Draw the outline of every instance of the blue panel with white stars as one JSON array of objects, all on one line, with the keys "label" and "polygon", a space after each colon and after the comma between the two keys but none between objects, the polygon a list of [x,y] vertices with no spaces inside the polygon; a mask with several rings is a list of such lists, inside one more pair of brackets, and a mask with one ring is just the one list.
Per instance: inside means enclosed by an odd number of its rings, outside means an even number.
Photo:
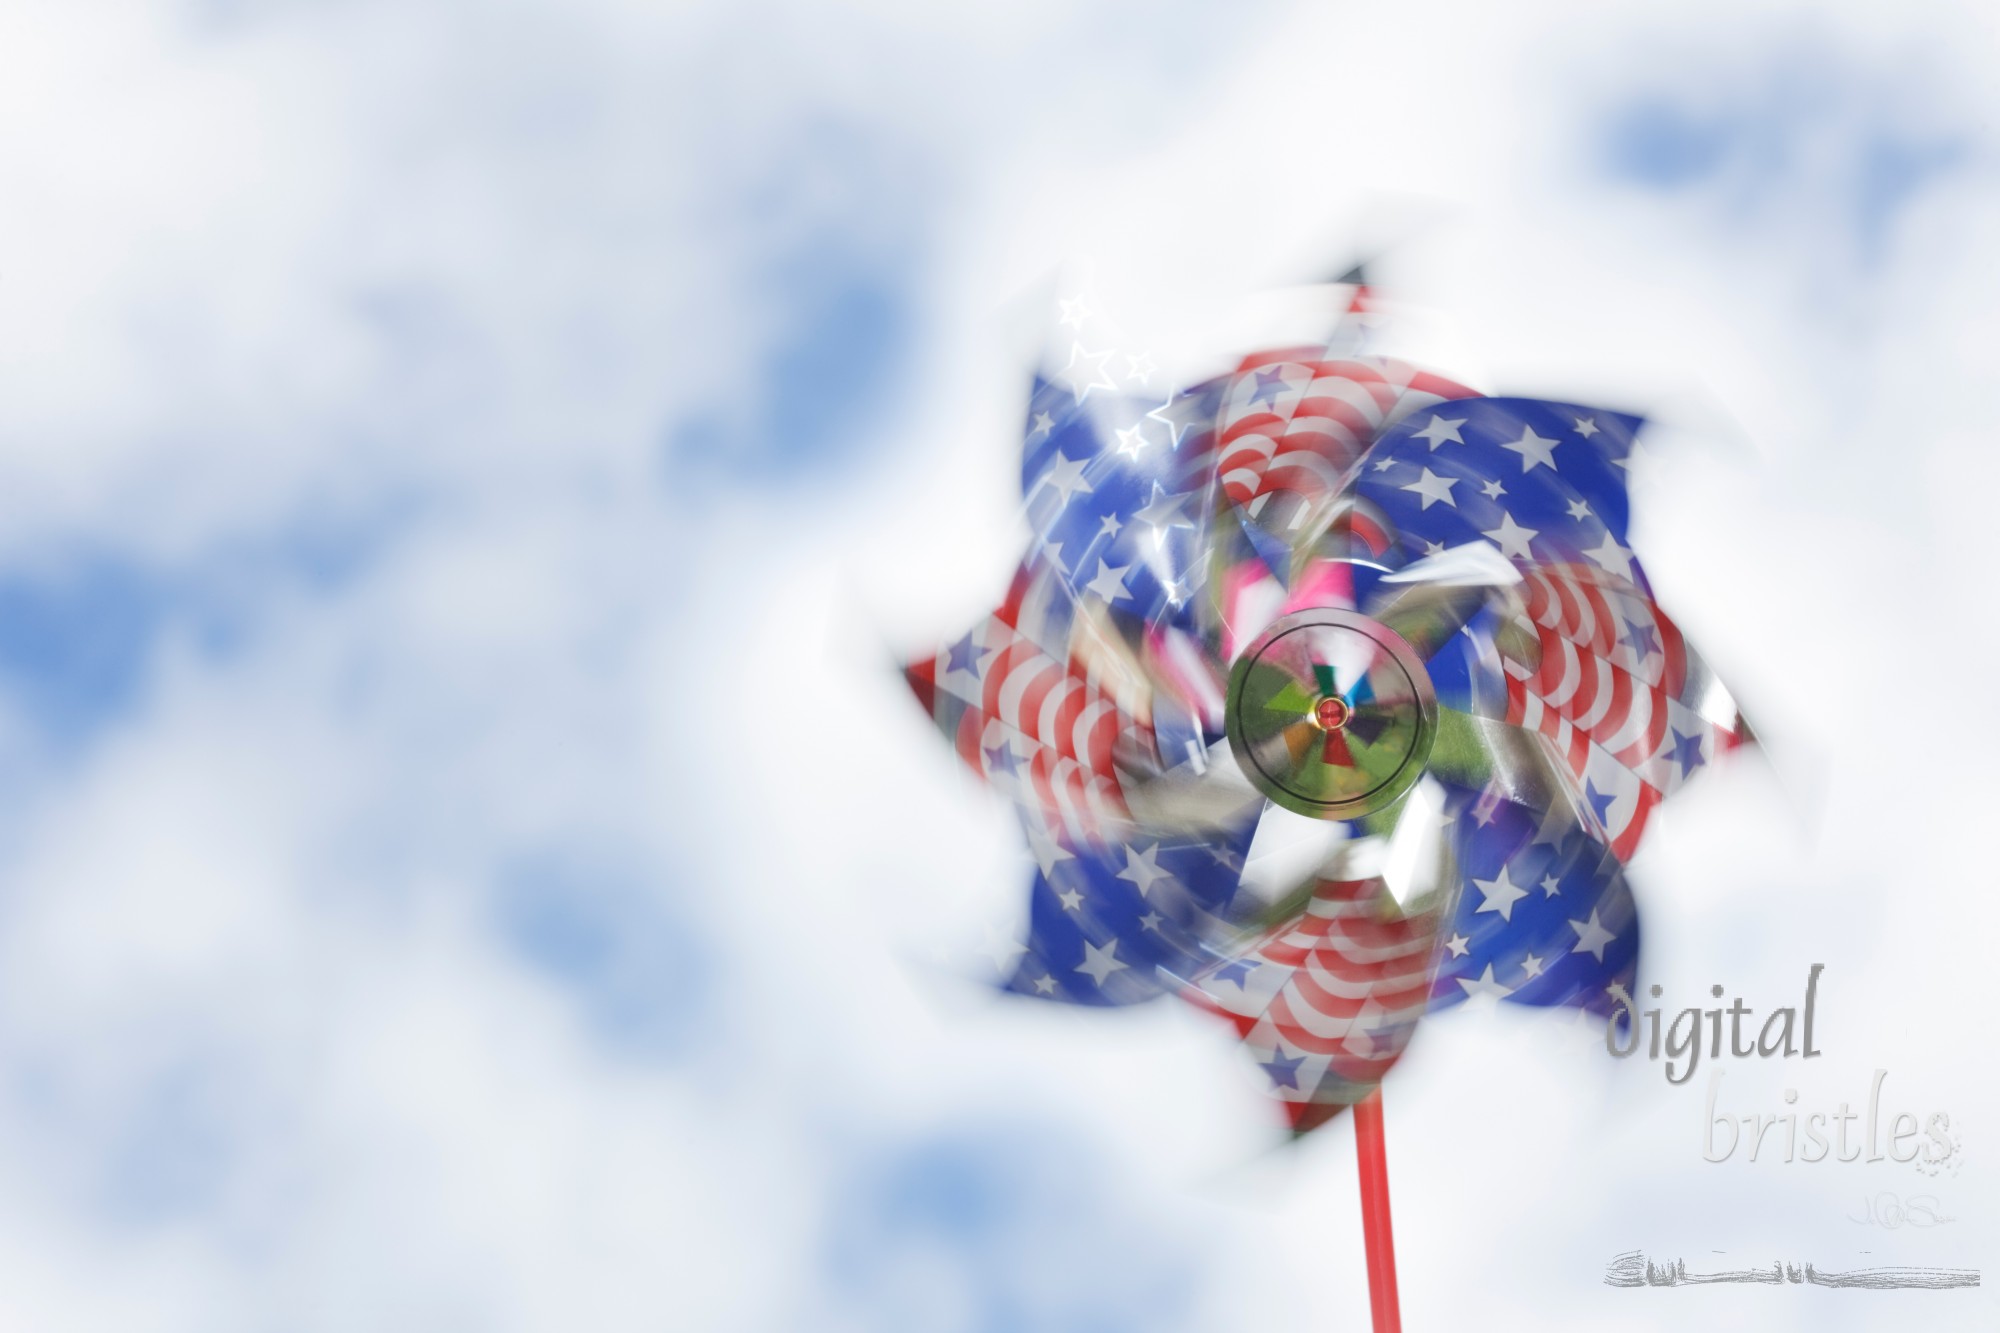
[{"label": "blue panel with white stars", "polygon": [[1532,399],[1484,398],[1447,402],[1417,413],[1383,434],[1368,452],[1357,483],[1358,493],[1378,507],[1396,531],[1398,564],[1470,542],[1488,541],[1518,563],[1590,562],[1646,588],[1644,577],[1626,544],[1629,509],[1626,474],[1642,419],[1623,413]]},{"label": "blue panel with white stars", "polygon": [[1213,504],[1213,420],[1221,388],[1219,380],[1150,400],[1036,379],[1023,448],[1023,493],[1033,537],[1028,560],[1056,568],[1081,603],[1099,602],[1148,624],[1191,622],[1197,594],[1207,574],[1204,559]]},{"label": "blue panel with white stars", "polygon": [[1615,983],[1630,989],[1637,967],[1640,939],[1637,907],[1618,862],[1601,843],[1567,820],[1556,821],[1514,803],[1458,792],[1450,803],[1453,839],[1463,891],[1453,920],[1442,936],[1439,973],[1433,988],[1433,1008],[1444,1007],[1481,995],[1537,1006],[1572,1005],[1598,1014],[1612,1011],[1608,988]]},{"label": "blue panel with white stars", "polygon": [[1235,831],[1182,837],[1136,837],[1129,843],[1093,848],[1056,847],[1030,833],[1040,859],[1031,890],[1029,940],[1004,989],[1063,1002],[1104,1006],[1128,1005],[1151,999],[1167,991],[1158,969],[1179,976],[1191,975],[1211,958],[1205,946],[1226,928],[1255,821]]}]

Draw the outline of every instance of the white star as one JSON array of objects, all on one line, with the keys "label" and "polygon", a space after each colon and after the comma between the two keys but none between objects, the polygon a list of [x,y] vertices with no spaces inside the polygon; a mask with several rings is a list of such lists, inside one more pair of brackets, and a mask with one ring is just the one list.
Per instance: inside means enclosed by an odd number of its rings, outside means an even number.
[{"label": "white star", "polygon": [[[1073,343],[1070,358],[1063,369],[1063,374],[1071,376],[1072,392],[1078,405],[1082,403],[1092,389],[1115,390],[1117,386],[1106,369],[1106,363],[1114,354],[1111,349],[1100,353],[1089,352],[1078,343]],[[1070,374],[1083,362],[1091,368],[1092,378],[1079,384],[1079,377]]]},{"label": "white star", "polygon": [[1497,480],[1490,480],[1482,485],[1482,491],[1486,497],[1496,499],[1505,494],[1505,486]]},{"label": "white star", "polygon": [[992,959],[997,972],[1004,974],[1013,959],[1026,951],[1027,946],[1014,940],[1009,933],[997,930],[990,926],[981,926],[986,940],[978,951]]},{"label": "white star", "polygon": [[1161,879],[1171,878],[1171,872],[1161,869],[1156,862],[1160,845],[1156,842],[1143,853],[1137,853],[1130,844],[1124,847],[1126,865],[1115,877],[1134,883],[1143,898],[1147,895],[1154,883]]},{"label": "white star", "polygon": [[1608,529],[1600,546],[1593,550],[1586,550],[1583,554],[1609,573],[1614,573],[1628,580],[1631,578],[1631,552],[1618,544]]},{"label": "white star", "polygon": [[1157,911],[1150,911],[1139,920],[1142,928],[1157,933],[1164,918]]},{"label": "white star", "polygon": [[1373,463],[1374,470],[1378,472],[1385,472],[1394,466],[1398,460],[1389,457],[1385,457],[1377,460]]},{"label": "white star", "polygon": [[1085,961],[1074,970],[1087,974],[1101,988],[1106,978],[1113,972],[1126,969],[1129,965],[1116,959],[1115,952],[1118,941],[1114,939],[1101,950],[1085,941]]},{"label": "white star", "polygon": [[1569,516],[1574,519],[1581,519],[1594,516],[1594,512],[1587,503],[1580,499],[1569,502],[1568,508]]},{"label": "white star", "polygon": [[1425,541],[1425,557],[1443,554],[1446,548],[1441,541]]},{"label": "white star", "polygon": [[1065,507],[1076,492],[1092,493],[1094,488],[1083,476],[1086,460],[1072,460],[1060,452],[1038,481],[1036,489],[1045,484],[1059,494],[1059,507]]},{"label": "white star", "polygon": [[1069,889],[1057,894],[1058,898],[1064,910],[1072,912],[1080,911],[1082,896],[1080,892],[1073,889]]},{"label": "white star", "polygon": [[[1615,465],[1628,470],[1634,465],[1642,461],[1642,447],[1636,440],[1631,446],[1624,457],[1613,461]],[[1650,451],[1645,451],[1643,457],[1650,457]]]},{"label": "white star", "polygon": [[1035,415],[1029,437],[1031,439],[1038,435],[1049,433],[1054,425],[1050,414],[1043,412]]},{"label": "white star", "polygon": [[1496,998],[1512,994],[1514,989],[1499,984],[1494,980],[1492,963],[1487,963],[1480,978],[1471,980],[1461,977],[1455,978],[1471,1000],[1489,996]]},{"label": "white star", "polygon": [[1191,427],[1191,422],[1178,421],[1167,415],[1175,400],[1179,395],[1179,390],[1172,390],[1166,401],[1146,414],[1147,418],[1161,423],[1168,430],[1170,448],[1176,451],[1184,435]]},{"label": "white star", "polygon": [[1525,561],[1533,559],[1529,544],[1539,531],[1516,523],[1511,516],[1503,510],[1501,526],[1493,530],[1484,531],[1482,535],[1494,541],[1504,556]]},{"label": "white star", "polygon": [[1429,420],[1423,430],[1412,432],[1413,436],[1427,441],[1431,450],[1435,451],[1442,443],[1449,442],[1464,443],[1460,431],[1466,419],[1446,420],[1434,414]]},{"label": "white star", "polygon": [[1043,830],[1033,826],[1026,832],[1032,855],[1044,877],[1050,876],[1056,863],[1073,858],[1072,854],[1060,845]]},{"label": "white star", "polygon": [[1577,417],[1575,421],[1575,430],[1586,439],[1593,437],[1600,430],[1592,417]]},{"label": "white star", "polygon": [[1416,482],[1403,485],[1401,489],[1419,494],[1422,498],[1422,509],[1428,510],[1434,502],[1442,501],[1456,508],[1456,503],[1450,492],[1459,479],[1438,476],[1424,466],[1420,479]]},{"label": "white star", "polygon": [[1193,523],[1180,510],[1186,498],[1185,494],[1177,493],[1169,495],[1159,483],[1155,481],[1153,498],[1146,507],[1136,512],[1134,518],[1150,525],[1159,533],[1171,527],[1194,527]]},{"label": "white star", "polygon": [[1071,572],[1061,553],[1062,549],[1061,544],[1044,538],[1040,543],[1040,550],[1046,560],[1062,575],[1068,576]]},{"label": "white star", "polygon": [[1501,444],[1503,448],[1521,455],[1524,474],[1539,464],[1556,470],[1552,455],[1553,449],[1560,442],[1539,436],[1529,427],[1524,425],[1522,437],[1518,441]]},{"label": "white star", "polygon": [[1540,882],[1540,886],[1546,897],[1558,896],[1560,892],[1559,880],[1553,875],[1547,875]]},{"label": "white star", "polygon": [[1127,573],[1132,567],[1131,563],[1116,567],[1110,566],[1100,557],[1098,574],[1084,587],[1108,603],[1132,596],[1123,583]]},{"label": "white star", "polygon": [[1033,982],[1036,992],[1040,994],[1054,994],[1056,984],[1052,975],[1045,975]]},{"label": "white star", "polygon": [[1118,442],[1115,452],[1137,459],[1141,453],[1151,443],[1144,436],[1142,427],[1136,424],[1132,427],[1119,429],[1114,432]]},{"label": "white star", "polygon": [[1143,352],[1136,356],[1127,356],[1128,367],[1127,378],[1136,379],[1142,385],[1149,383],[1150,375],[1157,369],[1149,354]]},{"label": "white star", "polygon": [[1525,974],[1529,977],[1539,977],[1543,973],[1544,960],[1529,952],[1524,958],[1521,965]]},{"label": "white star", "polygon": [[1593,908],[1587,921],[1572,920],[1568,923],[1578,932],[1579,939],[1571,952],[1590,952],[1599,962],[1603,962],[1603,951],[1605,946],[1617,937],[1614,933],[1604,928],[1599,922],[1597,909]]},{"label": "white star", "polygon": [[1114,511],[1105,515],[1100,521],[1100,527],[1099,536],[1115,538],[1118,533],[1124,525]]},{"label": "white star", "polygon": [[1511,909],[1517,900],[1526,895],[1527,891],[1513,884],[1508,873],[1505,865],[1494,880],[1472,880],[1483,896],[1483,902],[1475,911],[1480,912],[1498,912],[1504,920],[1511,921]]},{"label": "white star", "polygon": [[1058,298],[1061,310],[1059,323],[1079,330],[1090,311],[1082,297],[1076,298]]},{"label": "white star", "polygon": [[1469,944],[1469,938],[1454,932],[1445,942],[1446,948],[1450,950],[1455,957],[1463,957],[1468,952]]}]

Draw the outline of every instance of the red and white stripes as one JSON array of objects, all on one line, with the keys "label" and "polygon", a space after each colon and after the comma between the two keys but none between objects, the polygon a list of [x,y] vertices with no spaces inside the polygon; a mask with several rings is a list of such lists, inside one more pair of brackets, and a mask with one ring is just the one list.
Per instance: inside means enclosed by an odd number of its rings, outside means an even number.
[{"label": "red and white stripes", "polygon": [[1503,645],[1508,721],[1539,732],[1548,739],[1578,783],[1592,819],[1601,818],[1602,831],[1615,854],[1626,860],[1635,852],[1653,807],[1685,779],[1688,769],[1736,743],[1740,722],[1708,720],[1699,712],[1711,679],[1673,622],[1636,585],[1588,565],[1566,564],[1526,568],[1515,622],[1521,637]]},{"label": "red and white stripes", "polygon": [[1082,845],[1108,841],[1131,820],[1113,757],[1120,738],[1130,733],[1139,744],[1151,744],[1142,725],[1072,665],[1056,659],[1006,620],[1010,608],[1004,607],[972,631],[972,665],[954,667],[949,648],[912,667],[910,672],[929,688],[956,701],[962,710],[951,735],[956,750],[968,765],[995,783],[1014,783],[1016,795],[1040,808],[1050,831]]},{"label": "red and white stripes", "polygon": [[1225,393],[1219,421],[1219,475],[1228,499],[1243,507],[1262,494],[1288,490],[1316,501],[1334,495],[1352,466],[1380,431],[1412,412],[1444,400],[1473,396],[1475,391],[1448,379],[1387,358],[1324,359],[1310,348],[1261,353],[1245,358]]},{"label": "red and white stripes", "polygon": [[1427,1005],[1438,920],[1430,915],[1404,916],[1380,877],[1361,880],[1320,880],[1304,910],[1219,969],[1212,970],[1182,992],[1189,1001],[1229,1019],[1258,1060],[1273,1073],[1273,1094],[1298,1108],[1378,1083],[1402,1052]]}]

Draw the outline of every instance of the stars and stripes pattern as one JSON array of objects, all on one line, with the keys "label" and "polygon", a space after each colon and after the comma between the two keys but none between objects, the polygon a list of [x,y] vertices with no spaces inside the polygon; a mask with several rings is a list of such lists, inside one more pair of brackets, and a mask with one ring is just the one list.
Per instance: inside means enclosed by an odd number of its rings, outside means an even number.
[{"label": "stars and stripes pattern", "polygon": [[1211,383],[1149,399],[1093,390],[1097,384],[1036,380],[1023,454],[1022,490],[1031,534],[1028,564],[1053,569],[1079,604],[1135,625],[1192,625],[1208,572],[1205,560],[1215,484],[1213,418],[1219,384]]},{"label": "stars and stripes pattern", "polygon": [[1355,490],[1376,505],[1395,530],[1402,559],[1411,560],[1471,541],[1487,541],[1519,565],[1587,562],[1650,591],[1626,541],[1629,507],[1625,478],[1640,420],[1630,415],[1533,399],[1477,397],[1417,412],[1381,435],[1359,472]]},{"label": "stars and stripes pattern", "polygon": [[1318,879],[1303,910],[1248,947],[1194,975],[1180,993],[1189,1001],[1230,1021],[1271,1084],[1271,1093],[1284,1104],[1295,1130],[1302,1132],[1367,1094],[1400,1056],[1428,1003],[1438,921],[1431,914],[1404,915],[1382,878]]},{"label": "stars and stripes pattern", "polygon": [[1635,586],[1606,571],[1588,566],[1554,565],[1527,569],[1513,621],[1520,633],[1499,638],[1507,691],[1506,720],[1546,736],[1579,786],[1585,814],[1621,861],[1635,853],[1651,812],[1697,768],[1740,742],[1742,726],[1732,705],[1725,705],[1725,721],[1711,721],[1696,710],[1717,700],[1713,678],[1671,620]]},{"label": "stars and stripes pattern", "polygon": [[1210,943],[1240,929],[1230,915],[1254,821],[1234,830],[1203,836],[1134,836],[1117,843],[1078,847],[1038,824],[1034,810],[1023,809],[1022,818],[1036,866],[1031,888],[1027,940],[1018,942],[1002,934],[991,951],[1007,991],[1045,1000],[1095,1006],[1122,1006],[1151,1000],[1173,987],[1170,977],[1188,973],[1205,961]]},{"label": "stars and stripes pattern", "polygon": [[1103,842],[1130,824],[1130,817],[1113,753],[1121,735],[1150,747],[1143,724],[1066,659],[1060,659],[1022,629],[1044,625],[1051,612],[1048,599],[1035,596],[1049,581],[1026,569],[1016,578],[1009,600],[959,640],[905,667],[906,679],[967,766],[1018,801],[1034,807],[1038,822],[1078,846]]},{"label": "stars and stripes pattern", "polygon": [[[1480,396],[1458,382],[1370,353],[1365,285],[1326,344],[1249,355],[1228,375],[1166,394],[1147,389],[1152,363],[1072,344],[1066,362],[1034,380],[1020,477],[1030,545],[1003,604],[959,640],[905,668],[910,684],[967,765],[1014,802],[1034,864],[1025,937],[989,929],[986,951],[1004,990],[1065,1003],[1124,1006],[1173,990],[1231,1023],[1300,1133],[1366,1095],[1398,1059],[1425,1011],[1488,999],[1606,1013],[1635,980],[1640,940],[1637,908],[1623,872],[1660,800],[1748,734],[1733,703],[1658,604],[1628,542],[1627,472],[1636,458],[1637,417],[1565,403]],[[1381,879],[1322,873],[1286,921],[1248,934],[1238,890],[1257,810],[1224,830],[1179,826],[1143,784],[1201,774],[1223,730],[1228,666],[1277,615],[1314,607],[1359,609],[1419,641],[1439,705],[1546,746],[1565,790],[1536,810],[1433,769],[1459,889],[1433,911],[1404,912]],[[1450,553],[1476,542],[1500,552],[1519,578],[1499,587],[1490,551]],[[1064,302],[1065,326],[1089,319],[1080,300]]]},{"label": "stars and stripes pattern", "polygon": [[1611,1013],[1611,987],[1630,988],[1637,967],[1640,939],[1637,908],[1618,859],[1596,838],[1562,812],[1538,811],[1481,793],[1457,791],[1447,805],[1452,843],[1462,887],[1451,923],[1440,933],[1437,974],[1431,986],[1431,1007],[1446,1008],[1469,1001],[1498,1000],[1537,1006],[1570,1006],[1601,1014]]},{"label": "stars and stripes pattern", "polygon": [[1503,678],[1452,702],[1484,709],[1503,699],[1502,719],[1546,736],[1575,785],[1575,802],[1596,834],[1623,860],[1634,854],[1653,810],[1691,771],[1737,743],[1743,731],[1735,707],[1653,600],[1642,569],[1625,542],[1629,506],[1625,479],[1640,421],[1632,416],[1537,400],[1488,398],[1448,403],[1415,415],[1381,438],[1364,463],[1357,489],[1380,508],[1393,528],[1398,559],[1415,560],[1470,542],[1487,542],[1516,565],[1523,575],[1511,611],[1494,635]]},{"label": "stars and stripes pattern", "polygon": [[1316,503],[1337,494],[1357,460],[1380,432],[1415,410],[1444,401],[1472,396],[1475,390],[1403,362],[1381,357],[1327,358],[1322,351],[1308,348],[1263,352],[1244,358],[1223,395],[1218,438],[1220,480],[1229,501],[1249,509],[1265,496],[1285,490]]}]

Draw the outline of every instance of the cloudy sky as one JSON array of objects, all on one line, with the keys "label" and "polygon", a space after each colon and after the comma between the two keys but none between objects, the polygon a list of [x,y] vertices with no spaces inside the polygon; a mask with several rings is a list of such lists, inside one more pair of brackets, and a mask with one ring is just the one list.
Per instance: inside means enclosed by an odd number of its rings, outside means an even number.
[{"label": "cloudy sky", "polygon": [[[1993,1233],[1985,989],[1996,924],[1992,546],[2000,286],[1993,15],[1982,6],[1501,6],[727,5],[339,0],[12,0],[0,34],[0,1330],[522,1329],[1131,1330],[1358,1327],[1367,1306],[1348,1130],[1281,1152],[1251,1070],[1209,1026],[1170,1010],[1085,1015],[997,1003],[979,987],[982,931],[1015,925],[1026,863],[1005,811],[954,772],[887,666],[989,606],[1020,547],[1008,480],[1028,374],[1063,298],[1087,301],[1089,338],[1193,375],[1244,334],[1293,318],[1282,290],[1376,255],[1424,355],[1477,385],[1647,410],[1658,426],[1635,535],[1663,599],[1740,693],[1769,752],[1677,801],[1633,873],[1665,1002],[1793,1003],[1820,962],[1820,1062],[1728,1065],[1721,1102],[1744,1113],[1860,1102],[1885,1068],[1884,1109],[1952,1115],[1963,1169],[1701,1161],[1702,1093],[1531,1015],[1452,1015],[1427,1028],[1387,1091],[1404,1307],[1410,1327],[1860,1328],[1893,1311],[1942,1329],[1992,1326],[1984,1293],[1606,1289],[1604,1261],[1633,1247],[1702,1266],[1980,1264]],[[1878,1194],[1937,1195],[1949,1225],[1885,1231],[1863,1213]]]}]

